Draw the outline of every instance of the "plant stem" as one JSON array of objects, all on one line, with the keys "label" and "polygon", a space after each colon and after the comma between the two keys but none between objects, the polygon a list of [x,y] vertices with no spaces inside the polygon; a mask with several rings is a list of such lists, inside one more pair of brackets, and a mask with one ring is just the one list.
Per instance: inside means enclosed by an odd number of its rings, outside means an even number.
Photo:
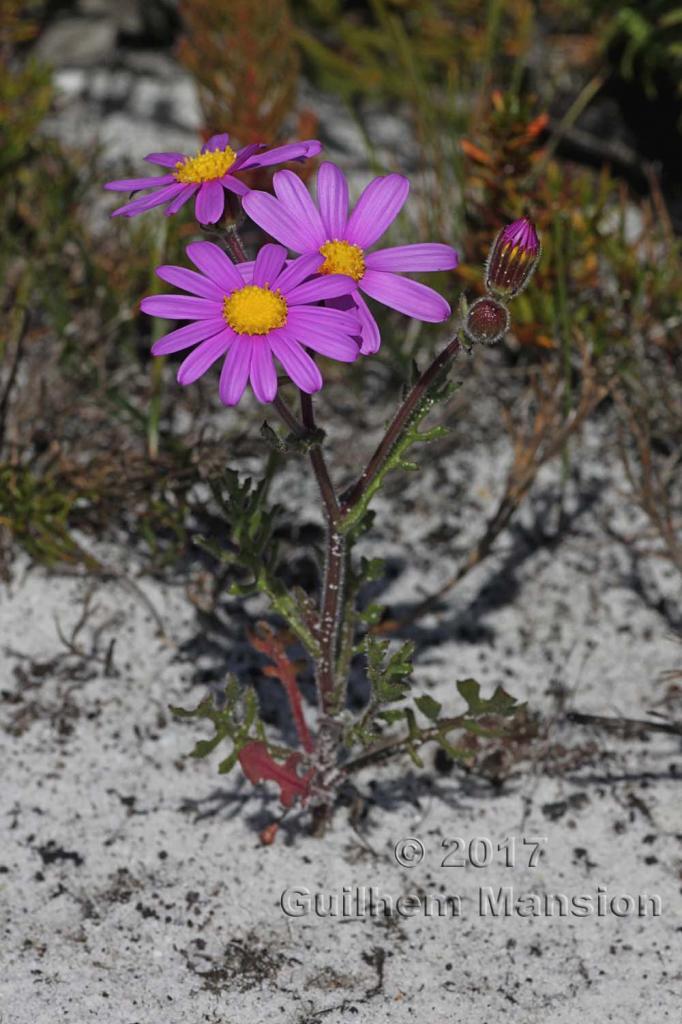
[{"label": "plant stem", "polygon": [[[321,596],[319,638],[321,651],[317,666],[318,681],[322,710],[328,714],[334,710],[337,702],[335,690],[335,667],[340,621],[343,608],[343,588],[345,576],[346,542],[339,529],[340,512],[338,502],[321,448],[315,444],[309,454],[322,499],[327,528],[324,577]],[[301,410],[304,429],[312,434],[316,427],[311,396],[301,391]]]},{"label": "plant stem", "polygon": [[[162,399],[163,370],[165,360],[162,356],[154,359],[151,366],[150,385],[150,396],[147,423],[147,447],[149,458],[153,460],[157,459],[159,454],[160,422]],[[168,235],[168,220],[162,218],[156,239],[153,263],[154,267],[163,262]],[[165,328],[161,319],[154,319],[152,326],[151,342],[156,341],[163,333]],[[150,282],[151,290],[156,294],[162,286],[153,271]]]},{"label": "plant stem", "polygon": [[409,423],[412,416],[429,389],[442,371],[459,353],[461,344],[457,335],[421,375],[403,402],[359,479],[343,497],[341,512],[342,519],[355,507],[369,488],[390,455],[394,446]]},{"label": "plant stem", "polygon": [[249,258],[240,237],[236,225],[231,224],[224,229],[224,238],[231,255],[236,263],[240,263],[247,262]]},{"label": "plant stem", "polygon": [[[316,478],[322,499],[327,520],[330,525],[337,525],[340,515],[340,511],[337,498],[321,448],[316,444],[310,451],[310,459]],[[316,430],[316,426],[311,396],[301,391],[301,409],[303,425],[306,432],[312,433]]]},{"label": "plant stem", "polygon": [[278,392],[272,404],[287,428],[297,436],[303,436],[305,430],[301,423],[296,418]]},{"label": "plant stem", "polygon": [[465,716],[461,715],[453,717],[441,719],[437,725],[419,731],[419,736],[396,736],[387,738],[341,766],[340,771],[347,776],[375,762],[384,760],[415,743],[420,746],[434,739],[440,734],[444,734],[460,727],[465,720]]}]

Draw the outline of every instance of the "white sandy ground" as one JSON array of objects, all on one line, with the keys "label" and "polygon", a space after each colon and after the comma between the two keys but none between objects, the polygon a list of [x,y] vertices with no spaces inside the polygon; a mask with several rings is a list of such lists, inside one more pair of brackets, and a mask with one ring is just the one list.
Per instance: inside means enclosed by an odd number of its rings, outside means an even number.
[{"label": "white sandy ground", "polygon": [[[292,827],[265,849],[256,836],[277,808],[273,792],[214,774],[219,755],[200,762],[185,759],[201,727],[171,720],[168,703],[194,705],[206,690],[192,682],[197,668],[187,652],[199,629],[184,587],[137,579],[164,622],[165,638],[142,602],[118,583],[96,583],[89,616],[75,643],[101,661],[69,653],[57,631],[69,638],[93,582],[30,568],[20,556],[0,602],[0,679],[2,724],[0,1021],[4,1024],[104,1023],[109,1024],[229,1024],[411,1021],[537,1024],[679,1021],[682,1007],[681,810],[682,751],[679,738],[654,733],[627,741],[556,722],[555,737],[577,753],[574,766],[554,777],[527,765],[498,791],[485,782],[436,772],[431,751],[422,773],[403,763],[359,778],[360,790],[375,797],[358,836],[342,809],[326,839],[316,840]],[[508,531],[491,557],[418,633],[417,686],[456,708],[453,680],[475,674],[487,692],[499,682],[536,709],[558,717],[562,692],[566,707],[637,718],[657,709],[669,686],[659,675],[682,661],[670,624],[679,613],[679,580],[660,561],[642,561],[604,532],[603,519],[633,525],[624,513],[613,520],[617,475],[597,430],[579,455],[581,486],[568,488],[566,508],[576,512],[580,494],[596,493],[595,502],[569,521],[568,533],[551,548],[532,544],[534,516],[547,526],[542,499],[556,484],[556,472],[547,473],[523,519],[527,532]],[[476,442],[396,493],[399,525],[374,546],[378,553],[402,558],[411,549],[414,567],[398,575],[387,597],[399,602],[443,578],[453,563],[451,532],[459,522],[470,536],[500,483],[508,448]],[[282,892],[292,887],[338,894],[346,887],[376,887],[384,896],[458,894],[462,900],[460,917],[287,917],[279,906]],[[481,916],[479,889],[574,895],[654,895],[660,897],[661,916]],[[509,837],[546,837],[538,866],[528,868],[529,847],[517,846],[517,867],[505,867],[502,853],[489,868],[442,866],[447,839],[487,837],[496,845]],[[408,835],[422,840],[425,860],[411,869],[399,867],[392,855],[395,842]],[[309,494],[289,473],[281,494],[304,520],[314,518]],[[100,545],[98,555],[135,576],[135,560],[121,547]],[[461,478],[470,479],[479,511],[461,497]],[[117,640],[109,666],[102,660],[112,638]],[[201,663],[210,676],[212,659],[204,653]]]}]

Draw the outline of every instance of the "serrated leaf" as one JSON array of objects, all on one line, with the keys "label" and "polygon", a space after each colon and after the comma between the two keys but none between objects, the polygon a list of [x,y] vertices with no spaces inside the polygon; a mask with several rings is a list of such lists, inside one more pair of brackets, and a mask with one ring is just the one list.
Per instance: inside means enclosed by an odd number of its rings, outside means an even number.
[{"label": "serrated leaf", "polygon": [[467,704],[469,714],[476,716],[491,714],[509,716],[520,710],[521,706],[514,697],[509,694],[501,687],[497,687],[490,699],[480,698],[480,686],[476,680],[470,679],[457,681],[457,689]]},{"label": "serrated leaf", "polygon": [[235,676],[229,676],[224,689],[222,702],[218,706],[211,697],[205,698],[194,710],[171,706],[170,710],[178,717],[186,719],[193,718],[210,720],[216,733],[211,738],[198,740],[190,755],[194,758],[202,758],[208,756],[225,739],[231,740],[233,747],[232,753],[236,757],[243,746],[253,740],[252,728],[255,728],[256,736],[260,739],[262,734],[261,723],[258,714],[258,698],[251,686],[243,693]]},{"label": "serrated leaf", "polygon": [[292,752],[284,763],[275,761],[265,745],[259,741],[252,741],[244,746],[239,752],[239,761],[246,777],[254,784],[266,780],[274,781],[280,789],[280,801],[284,807],[290,807],[296,799],[306,800],[315,769],[311,768],[303,775],[298,774],[302,759],[300,752]]},{"label": "serrated leaf", "polygon": [[365,639],[365,651],[367,656],[368,674],[376,703],[383,704],[402,699],[408,692],[411,684],[412,660],[414,645],[411,641],[406,642],[395,652],[388,657],[389,642],[369,635]]},{"label": "serrated leaf", "polygon": [[269,447],[278,452],[282,453],[286,453],[289,449],[286,441],[282,439],[278,433],[269,425],[267,421],[264,421],[260,429],[260,436]]}]

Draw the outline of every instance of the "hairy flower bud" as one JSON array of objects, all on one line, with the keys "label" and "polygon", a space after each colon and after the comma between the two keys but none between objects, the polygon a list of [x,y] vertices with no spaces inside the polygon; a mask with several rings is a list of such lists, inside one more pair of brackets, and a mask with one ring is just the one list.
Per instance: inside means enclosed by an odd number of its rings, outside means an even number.
[{"label": "hairy flower bud", "polygon": [[471,341],[491,344],[499,340],[508,331],[510,320],[509,313],[505,306],[491,297],[484,297],[477,300],[468,310],[464,324],[464,330]]},{"label": "hairy flower bud", "polygon": [[486,288],[493,295],[508,299],[513,298],[525,287],[533,273],[541,255],[541,245],[533,223],[528,218],[522,218],[505,227],[498,235],[491,249],[486,268]]}]

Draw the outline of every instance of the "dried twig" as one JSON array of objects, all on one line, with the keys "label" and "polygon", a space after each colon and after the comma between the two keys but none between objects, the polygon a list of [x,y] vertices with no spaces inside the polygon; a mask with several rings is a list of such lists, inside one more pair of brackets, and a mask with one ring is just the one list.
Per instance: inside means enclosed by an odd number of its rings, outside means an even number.
[{"label": "dried twig", "polygon": [[566,720],[571,723],[597,727],[610,731],[632,733],[630,732],[653,731],[682,736],[682,723],[668,722],[658,722],[620,717],[609,717],[571,711],[566,714]]}]

